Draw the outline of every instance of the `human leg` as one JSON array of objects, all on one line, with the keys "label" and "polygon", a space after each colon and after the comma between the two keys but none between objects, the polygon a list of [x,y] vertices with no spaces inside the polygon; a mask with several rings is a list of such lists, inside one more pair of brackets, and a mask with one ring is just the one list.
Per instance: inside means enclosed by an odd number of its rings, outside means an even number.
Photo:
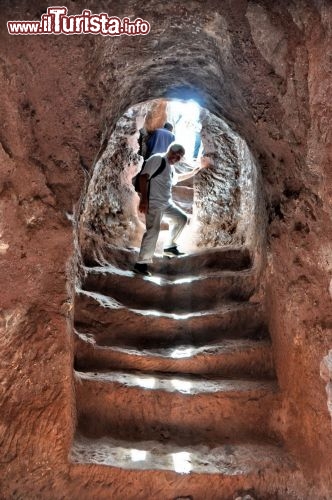
[{"label": "human leg", "polygon": [[184,227],[188,221],[188,217],[186,213],[179,208],[174,205],[168,205],[164,212],[164,216],[171,221],[171,226],[169,232],[168,238],[164,245],[165,250],[170,248],[177,247],[177,242],[179,238]]},{"label": "human leg", "polygon": [[140,250],[139,257],[137,263],[140,264],[144,264],[151,263],[155,250],[160,230],[160,226],[161,220],[163,216],[163,210],[159,208],[151,208],[146,215],[146,230],[143,236]]}]

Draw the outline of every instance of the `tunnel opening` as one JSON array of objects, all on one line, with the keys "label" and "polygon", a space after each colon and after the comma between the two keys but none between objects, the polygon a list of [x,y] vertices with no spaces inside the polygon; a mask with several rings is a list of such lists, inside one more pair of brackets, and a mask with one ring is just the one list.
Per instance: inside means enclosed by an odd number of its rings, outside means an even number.
[{"label": "tunnel opening", "polygon": [[[157,99],[132,106],[118,120],[94,169],[81,212],[79,223],[79,241],[84,263],[89,266],[107,262],[115,263],[124,269],[131,266],[140,245],[145,226],[145,218],[138,210],[139,198],[132,187],[132,179],[140,170],[144,159],[139,154],[139,132],[145,130],[149,138],[156,129],[163,127],[166,122],[170,122],[174,128],[175,141],[185,146],[186,152],[184,160],[175,166],[179,173],[191,171],[203,155],[211,160],[211,165],[201,170],[198,175],[173,187],[173,198],[176,204],[188,214],[190,221],[183,231],[179,243],[186,255],[216,248],[246,248],[251,261],[260,266],[262,261],[266,225],[265,218],[264,196],[261,183],[259,168],[245,141],[222,120],[192,99],[183,99]],[[160,257],[169,225],[163,221],[156,249],[156,257]]]},{"label": "tunnel opening", "polygon": [[[219,117],[204,109],[200,111],[201,149],[226,168],[205,170],[193,183],[185,184],[177,201],[190,208],[183,195],[187,188],[193,189],[191,235],[184,238],[186,252],[193,256],[205,254],[204,265],[214,275],[225,255],[221,259],[213,253],[216,249],[224,250],[246,248],[249,256],[244,269],[249,263],[254,271],[250,278],[234,284],[233,277],[225,284],[225,295],[222,283],[218,281],[218,292],[203,287],[193,276],[203,261],[195,258],[164,265],[161,261],[162,237],[157,248],[153,277],[145,279],[149,284],[142,297],[139,281],[132,281],[132,271],[144,227],[144,220],[137,211],[138,200],[132,186],[132,178],[139,170],[142,160],[137,153],[137,135],[147,113],[152,107],[151,120],[155,119],[153,127],[159,127],[172,116],[168,99],[157,99],[130,107],[118,120],[95,167],[79,223],[79,240],[88,278],[77,302],[75,365],[79,378],[98,385],[101,381],[154,391],[160,391],[195,394],[198,376],[213,377],[217,374],[231,381],[240,371],[245,379],[263,378],[269,401],[268,421],[253,418],[256,424],[243,427],[236,437],[241,442],[248,440],[254,442],[253,453],[257,453],[256,442],[272,445],[267,452],[269,463],[284,463],[291,470],[295,464],[285,455],[276,456],[275,446],[282,448],[285,434],[283,409],[271,396],[280,373],[276,374],[266,313],[260,278],[265,273],[267,246],[266,231],[282,213],[281,204],[276,199],[274,214],[270,209],[267,220],[265,193],[257,160],[244,140]],[[234,432],[234,428],[223,431],[215,426],[216,433],[210,442],[210,435],[194,435],[195,425],[181,425],[181,435],[174,436],[171,425],[159,422],[149,434],[155,443],[153,450],[140,439],[147,432],[136,419],[133,408],[131,415],[135,428],[132,432],[130,418],[122,420],[122,426],[117,425],[116,416],[109,413],[102,398],[95,401],[108,423],[95,424],[99,416],[84,404],[84,399],[95,394],[85,387],[78,390],[78,422],[71,457],[76,462],[104,463],[125,468],[135,465],[142,469],[151,468],[157,462],[157,468],[182,472],[199,471],[199,450],[186,453],[182,470],[172,458],[179,452],[162,446],[171,439],[178,446],[199,446],[203,440],[220,457],[225,451],[215,446],[214,440],[223,446]],[[193,368],[193,359],[220,353],[219,333],[223,335],[222,350],[233,357],[240,339],[241,349],[235,360],[209,372],[205,365]],[[215,322],[205,318],[201,308],[215,307],[223,300],[231,304],[228,313],[232,317],[225,326],[220,316]],[[112,321],[96,319],[94,311],[89,317],[85,312],[96,304],[113,310],[122,310],[125,304],[131,314],[114,316]],[[150,372],[126,377],[117,371],[113,378],[99,373],[107,370],[139,370]],[[283,194],[292,200],[298,200],[298,191],[286,188]],[[99,458],[91,458],[90,439],[104,442],[92,452]],[[138,333],[134,327],[137,312],[143,319],[143,329]],[[165,453],[158,463],[155,451],[161,448]],[[175,290],[178,285],[183,286],[184,299]],[[202,390],[211,390],[208,381],[203,381]],[[248,304],[260,312],[244,311]],[[237,311],[231,310],[235,303],[243,302]],[[80,375],[90,369],[97,372],[93,375]],[[241,459],[248,452],[247,448],[238,452]],[[263,172],[268,160],[261,155]],[[98,209],[93,213],[93,200],[97,201]],[[226,268],[233,269],[231,255]],[[240,329],[244,337],[234,340]],[[216,470],[214,460],[211,456],[211,470]],[[127,438],[136,443],[128,447]],[[115,173],[114,178],[110,173],[110,165]],[[210,250],[213,257],[205,259]],[[178,359],[182,364],[180,375]],[[106,269],[100,273],[98,267]]]},{"label": "tunnel opening", "polygon": [[[220,118],[189,101],[190,114],[186,115],[186,101],[156,99],[129,108],[118,120],[104,150],[96,163],[79,221],[79,239],[85,267],[81,286],[76,289],[75,312],[75,355],[76,391],[78,419],[70,458],[73,462],[110,465],[122,468],[155,469],[184,474],[203,471],[201,464],[204,456],[207,473],[218,472],[218,464],[227,454],[228,440],[234,440],[238,462],[252,449],[258,462],[267,455],[271,463],[279,459],[276,445],[281,443],[277,428],[269,429],[269,415],[275,404],[273,393],[274,371],[266,322],[259,303],[251,298],[256,291],[264,250],[265,220],[259,170],[245,141]],[[191,180],[173,188],[173,197],[192,217],[180,243],[186,255],[168,261],[162,256],[163,237],[162,230],[152,266],[153,277],[136,278],[133,269],[144,228],[144,220],[137,210],[138,198],[131,181],[141,167],[142,157],[137,154],[139,132],[143,127],[151,133],[163,127],[165,122],[174,122],[176,141],[186,143],[190,162],[199,161],[199,151],[214,161]],[[245,418],[232,418],[238,411],[237,403],[249,396]],[[220,419],[216,408],[226,406],[229,417]],[[194,167],[179,161],[178,169],[182,173]],[[184,395],[191,398],[186,410],[179,402]],[[199,412],[196,403],[199,398],[207,408]],[[119,395],[114,391],[107,395],[107,387],[119,387]],[[169,410],[169,422],[161,415],[167,406]],[[129,401],[122,391],[122,387],[129,387]],[[216,394],[208,411],[207,407],[211,394]],[[200,418],[209,423],[200,429]],[[197,129],[202,143],[197,146]],[[144,418],[135,410],[142,407]],[[175,126],[184,117],[182,127]],[[188,133],[190,119],[193,131]]]}]

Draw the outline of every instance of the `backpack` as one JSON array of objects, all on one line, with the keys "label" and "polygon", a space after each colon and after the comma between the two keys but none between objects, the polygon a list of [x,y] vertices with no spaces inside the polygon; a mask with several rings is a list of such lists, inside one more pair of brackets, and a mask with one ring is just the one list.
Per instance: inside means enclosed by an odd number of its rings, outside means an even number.
[{"label": "backpack", "polygon": [[[140,176],[145,166],[146,162],[145,159],[142,166],[142,167],[139,173],[133,178],[132,182],[136,192],[139,193],[140,193],[140,189],[139,182]],[[161,163],[159,167],[154,174],[150,177],[149,182],[150,184],[151,179],[157,176],[163,172],[166,166],[166,161],[164,157],[163,157],[161,161]],[[149,188],[148,191],[149,193]]]}]

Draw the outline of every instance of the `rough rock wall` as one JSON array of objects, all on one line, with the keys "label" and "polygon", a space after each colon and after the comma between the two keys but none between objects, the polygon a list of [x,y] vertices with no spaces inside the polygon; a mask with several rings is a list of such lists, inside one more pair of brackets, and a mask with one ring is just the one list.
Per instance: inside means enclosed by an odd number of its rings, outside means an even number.
[{"label": "rough rock wall", "polygon": [[63,37],[8,37],[4,20],[19,17],[31,19],[45,7],[31,3],[27,6],[4,2],[2,6],[0,87],[1,91],[0,180],[1,234],[1,273],[0,396],[0,451],[1,498],[51,498],[53,488],[57,491],[61,490],[59,477],[64,469],[75,423],[75,406],[72,375],[71,302],[74,277],[72,216],[74,203],[79,199],[84,183],[85,171],[89,169],[99,146],[99,115],[96,110],[100,96],[90,94],[87,66],[91,56],[89,42],[80,38],[68,40]]},{"label": "rough rock wall", "polygon": [[328,408],[332,418],[332,350],[330,350],[328,355],[323,358],[320,369],[321,376],[326,383],[327,383],[326,387],[326,391],[328,399]]},{"label": "rough rock wall", "polygon": [[[269,190],[271,194],[270,228],[269,232],[270,254],[267,281],[268,310],[280,383],[285,392],[284,407],[279,420],[285,438],[291,443],[304,464],[309,478],[313,472],[319,474],[326,496],[330,497],[331,470],[325,466],[331,459],[331,428],[327,418],[327,398],[319,376],[320,361],[330,348],[332,339],[331,318],[331,304],[328,289],[331,272],[331,171],[331,138],[325,125],[331,116],[331,107],[326,101],[330,77],[328,66],[328,48],[331,38],[331,5],[324,2],[315,2],[303,11],[292,4],[287,10],[304,39],[292,52],[294,57],[289,59],[285,91],[279,98],[285,113],[285,135],[288,139],[295,164],[288,159],[280,165],[279,176],[283,176],[283,186],[278,191],[272,183]],[[296,104],[292,116],[286,106],[291,102]],[[294,41],[287,36],[287,44],[289,49]]]},{"label": "rough rock wall", "polygon": [[144,126],[148,132],[152,132],[158,128],[162,128],[167,119],[167,101],[163,99],[158,99],[152,102],[145,104],[146,110],[144,122]]},{"label": "rough rock wall", "polygon": [[[245,245],[253,249],[253,253],[261,252],[263,241],[262,236],[265,232],[264,215],[264,208],[258,200],[264,199],[264,191],[258,193],[257,188],[258,181],[257,166],[245,141],[228,126],[224,121],[205,110],[203,114],[201,135],[205,153],[214,160],[214,166],[210,167],[201,173],[195,182],[195,215],[198,219],[197,230],[199,234],[198,246],[208,247],[221,246],[226,244]],[[258,218],[258,213],[263,215]]]},{"label": "rough rock wall", "polygon": [[206,248],[219,246],[234,243],[235,235],[237,226],[240,201],[240,191],[239,187],[240,167],[236,139],[236,135],[219,119],[206,111],[202,124],[202,130],[201,134],[205,152],[213,159],[214,165],[201,172],[195,183],[195,210],[198,221],[198,231],[199,236],[198,245]]},{"label": "rough rock wall", "polygon": [[[157,100],[130,108],[118,121],[106,147],[96,164],[84,201],[84,207],[80,222],[80,243],[85,263],[102,261],[105,255],[104,248],[108,246],[128,247],[139,246],[144,228],[144,218],[138,215],[138,198],[133,191],[131,179],[137,173],[143,161],[137,153],[138,122],[145,118],[145,128],[152,130],[166,121],[165,109],[166,101]],[[254,166],[245,143],[221,120],[204,109],[205,116],[202,133],[205,153],[214,160],[215,165],[204,170],[194,181],[195,191],[194,213],[192,225],[196,234],[192,236],[197,246],[207,248],[229,244],[254,244],[248,238],[248,228],[254,229],[253,213],[255,205],[251,170]],[[240,219],[244,227],[238,233],[237,228]],[[257,229],[251,239],[257,240]]]},{"label": "rough rock wall", "polygon": [[[73,251],[72,227],[65,214],[71,212],[84,186],[84,170],[89,170],[98,151],[100,135],[107,141],[116,121],[132,104],[163,96],[196,96],[207,109],[226,120],[246,141],[261,168],[269,215],[269,264],[266,276],[267,303],[278,374],[284,397],[283,410],[279,416],[279,425],[290,448],[297,456],[309,479],[321,487],[321,498],[331,496],[331,430],[324,383],[319,376],[319,364],[331,347],[331,305],[328,287],[331,277],[331,136],[328,126],[331,120],[330,85],[331,3],[321,0],[242,1],[172,2],[123,0],[111,2],[68,2],[69,10],[75,15],[88,7],[95,12],[105,11],[120,17],[127,15],[148,19],[153,29],[147,37],[116,38],[81,36],[9,37],[4,21],[1,26],[1,176],[1,206],[4,213],[1,240],[3,266],[1,295],[3,333],[1,337],[1,474],[6,478],[1,487],[4,498],[47,498],[54,490],[70,496],[67,455],[73,427],[74,404],[72,386],[70,325],[71,291],[66,288],[73,278],[65,269]],[[1,4],[2,19],[39,19],[48,2],[6,1]]]},{"label": "rough rock wall", "polygon": [[236,140],[239,153],[240,176],[239,180],[240,198],[240,202],[236,235],[236,240],[238,244],[242,244],[246,246],[250,249],[252,255],[252,259],[257,270],[257,276],[258,282],[261,282],[261,274],[265,269],[267,252],[266,247],[267,214],[266,213],[266,194],[261,174],[260,167],[243,139],[238,136]]},{"label": "rough rock wall", "polygon": [[83,258],[86,263],[103,259],[103,248],[108,245],[127,247],[134,241],[140,223],[138,219],[136,206],[138,200],[131,184],[131,179],[138,171],[142,162],[141,158],[136,152],[138,148],[136,118],[138,110],[130,109],[118,122],[104,151],[95,166],[92,178],[88,188],[84,204],[83,212],[80,218],[80,243],[82,250]]}]

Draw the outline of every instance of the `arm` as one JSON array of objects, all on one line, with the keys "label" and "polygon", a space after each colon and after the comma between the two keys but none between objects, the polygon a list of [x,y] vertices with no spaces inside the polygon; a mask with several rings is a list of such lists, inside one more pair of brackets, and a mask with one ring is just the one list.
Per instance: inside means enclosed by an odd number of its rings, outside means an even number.
[{"label": "arm", "polygon": [[[202,157],[200,161],[201,165],[196,167],[190,172],[181,174],[177,174],[177,182],[181,182],[195,176],[200,170],[207,167],[208,166],[212,165],[213,163],[210,158],[206,157]],[[191,166],[188,164],[187,164],[187,165]]]},{"label": "arm", "polygon": [[146,214],[148,210],[148,185],[149,175],[147,174],[141,174],[139,178],[141,196],[139,206],[139,211]]},{"label": "arm", "polygon": [[201,169],[201,167],[197,167],[190,172],[181,174],[177,174],[177,181],[180,182],[181,182],[190,178],[196,175]]}]

